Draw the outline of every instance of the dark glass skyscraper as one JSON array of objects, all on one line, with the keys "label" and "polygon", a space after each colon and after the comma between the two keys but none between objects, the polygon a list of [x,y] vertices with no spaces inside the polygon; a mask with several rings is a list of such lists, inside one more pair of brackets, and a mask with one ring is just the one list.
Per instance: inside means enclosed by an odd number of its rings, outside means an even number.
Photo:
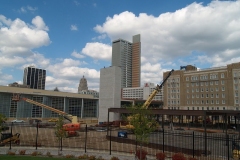
[{"label": "dark glass skyscraper", "polygon": [[23,84],[28,86],[33,89],[40,89],[45,90],[46,74],[46,70],[36,68],[33,66],[29,66],[24,69]]}]

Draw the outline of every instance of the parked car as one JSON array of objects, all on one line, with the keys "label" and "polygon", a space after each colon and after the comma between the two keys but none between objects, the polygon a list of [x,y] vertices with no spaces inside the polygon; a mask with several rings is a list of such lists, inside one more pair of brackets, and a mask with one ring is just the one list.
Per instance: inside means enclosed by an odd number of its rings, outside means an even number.
[{"label": "parked car", "polygon": [[26,121],[22,120],[14,119],[16,120],[12,120],[11,122],[16,123],[22,123]]},{"label": "parked car", "polygon": [[49,119],[48,122],[58,122],[60,120],[56,118],[51,118],[53,119]]}]

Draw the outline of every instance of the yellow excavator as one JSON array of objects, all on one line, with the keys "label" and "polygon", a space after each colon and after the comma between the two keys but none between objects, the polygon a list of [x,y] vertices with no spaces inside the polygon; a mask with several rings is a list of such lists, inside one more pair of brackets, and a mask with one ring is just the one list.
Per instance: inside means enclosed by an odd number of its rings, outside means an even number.
[{"label": "yellow excavator", "polygon": [[17,133],[13,135],[10,133],[1,133],[1,137],[0,146],[4,146],[5,144],[10,142],[11,141],[18,145],[20,144],[20,137],[19,139],[20,134],[18,133]]},{"label": "yellow excavator", "polygon": [[[172,69],[165,78],[160,85],[157,85],[153,92],[150,94],[148,98],[145,102],[142,107],[144,109],[148,109],[148,108],[151,103],[153,99],[159,91],[160,93],[163,86],[167,80],[171,75],[174,71],[174,69]],[[126,129],[129,129],[130,130],[134,128],[130,123],[126,125]],[[126,118],[128,119],[126,120],[130,121],[132,117],[133,116],[130,116]]]}]

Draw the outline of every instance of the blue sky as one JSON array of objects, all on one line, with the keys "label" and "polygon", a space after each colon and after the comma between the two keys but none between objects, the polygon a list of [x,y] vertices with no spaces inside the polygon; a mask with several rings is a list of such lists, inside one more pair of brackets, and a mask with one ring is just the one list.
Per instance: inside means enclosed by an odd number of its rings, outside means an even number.
[{"label": "blue sky", "polygon": [[31,65],[48,70],[47,71],[46,89],[51,90],[58,86],[60,91],[73,92],[77,92],[79,81],[83,75],[88,79],[88,89],[99,90],[100,69],[111,65],[111,41],[121,38],[132,42],[132,35],[141,34],[142,49],[141,50],[141,82],[142,86],[146,82],[160,83],[164,71],[181,68],[180,66],[191,64],[201,69],[221,66],[240,61],[240,0],[228,1],[211,1],[207,0],[201,1],[183,0],[179,1],[173,0],[164,1],[154,0],[150,1],[138,0],[124,0],[120,1],[100,0],[17,0],[10,0],[6,1],[2,1],[0,7],[0,85],[5,85],[15,82],[22,83],[24,67]]}]

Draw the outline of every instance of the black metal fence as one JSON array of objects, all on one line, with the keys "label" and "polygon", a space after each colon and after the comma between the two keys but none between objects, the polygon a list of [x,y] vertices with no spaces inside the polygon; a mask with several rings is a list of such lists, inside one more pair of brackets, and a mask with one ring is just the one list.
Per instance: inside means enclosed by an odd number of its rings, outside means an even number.
[{"label": "black metal fence", "polygon": [[[44,126],[39,127],[31,125],[27,123],[9,123],[9,130],[2,131],[2,134],[7,133],[11,133],[13,134],[20,133],[20,144],[16,144],[12,141],[7,142],[4,146],[9,146],[10,149],[18,145],[32,147],[38,150],[38,147],[45,148],[59,148],[61,145],[63,150],[72,148],[85,150],[86,153],[89,150],[107,151],[110,155],[113,152],[122,152],[130,154],[134,154],[139,145],[135,140],[135,135],[126,130],[122,130],[116,127],[112,128],[108,131],[104,128],[82,126],[82,129],[78,131],[78,136],[76,137],[63,138],[60,144],[55,135],[55,129],[54,125]],[[151,133],[149,137],[149,143],[143,145],[143,149],[147,151],[149,155],[155,156],[157,152],[162,152],[166,153],[167,157],[172,157],[173,154],[180,152],[184,154],[188,157],[193,157],[197,159],[233,159],[234,155],[237,158],[240,147],[239,133],[235,131],[227,133],[220,130],[215,130],[215,132],[205,132],[190,130],[187,128],[176,130],[170,130],[166,128],[165,130],[161,130]],[[126,136],[120,136],[119,133],[124,133]]]}]

